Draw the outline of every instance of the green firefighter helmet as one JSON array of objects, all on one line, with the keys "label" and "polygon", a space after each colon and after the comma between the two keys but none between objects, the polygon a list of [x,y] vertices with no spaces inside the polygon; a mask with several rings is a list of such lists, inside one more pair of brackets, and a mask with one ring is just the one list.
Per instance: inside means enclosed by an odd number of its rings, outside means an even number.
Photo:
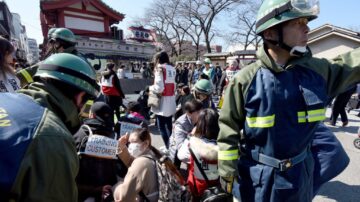
[{"label": "green firefighter helmet", "polygon": [[196,82],[194,88],[195,92],[204,94],[209,95],[213,94],[212,93],[212,89],[213,90],[212,84],[209,80],[205,79],[200,79],[200,80]]},{"label": "green firefighter helmet", "polygon": [[295,19],[306,17],[309,21],[317,18],[319,11],[319,0],[264,0],[259,10],[257,15],[256,30],[256,34],[261,34],[265,30],[284,22]]},{"label": "green firefighter helmet", "polygon": [[53,33],[55,32],[57,28],[53,27],[54,28],[50,28],[48,31],[48,33],[47,38],[50,39],[51,38]]},{"label": "green firefighter helmet", "polygon": [[211,64],[211,60],[209,58],[205,58],[204,61],[205,64]]},{"label": "green firefighter helmet", "polygon": [[66,28],[58,28],[51,34],[51,38],[57,40],[55,39],[60,39],[66,42],[74,44],[76,43],[76,41],[74,33],[70,30]]},{"label": "green firefighter helmet", "polygon": [[83,91],[92,96],[97,96],[99,87],[96,82],[96,74],[92,67],[85,61],[79,57],[72,54],[66,53],[57,53],[59,54],[54,54],[49,57],[40,64],[38,69],[34,77],[49,78],[61,81],[73,86]]}]

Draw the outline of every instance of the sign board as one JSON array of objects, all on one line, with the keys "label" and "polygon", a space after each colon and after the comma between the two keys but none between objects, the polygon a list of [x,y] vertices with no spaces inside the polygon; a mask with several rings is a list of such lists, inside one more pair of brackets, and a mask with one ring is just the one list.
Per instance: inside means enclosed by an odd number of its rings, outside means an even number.
[{"label": "sign board", "polygon": [[129,79],[133,79],[133,73],[131,73],[125,72],[125,77]]},{"label": "sign board", "polygon": [[133,78],[136,79],[142,79],[143,77],[142,78],[142,73],[133,73]]},{"label": "sign board", "polygon": [[118,141],[114,139],[113,139],[103,136],[94,134],[94,135],[89,136],[88,140],[86,144],[85,151],[81,153],[86,155],[93,156],[99,158],[113,159],[117,159],[116,153],[117,155]]},{"label": "sign board", "polygon": [[120,131],[120,136],[122,136],[126,134],[127,132],[130,133],[135,129],[137,128],[141,128],[141,126],[139,125],[127,122],[120,122],[121,126]]}]

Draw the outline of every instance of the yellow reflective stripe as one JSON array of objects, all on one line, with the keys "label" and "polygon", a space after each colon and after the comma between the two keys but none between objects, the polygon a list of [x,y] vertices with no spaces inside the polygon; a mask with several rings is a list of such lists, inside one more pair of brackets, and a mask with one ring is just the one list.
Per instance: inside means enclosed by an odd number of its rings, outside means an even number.
[{"label": "yellow reflective stripe", "polygon": [[309,122],[312,122],[325,120],[326,116],[325,118],[325,109],[320,109],[316,110],[312,110],[308,112],[308,118]]},{"label": "yellow reflective stripe", "polygon": [[89,100],[84,104],[87,105],[91,105],[95,102],[93,100]]},{"label": "yellow reflective stripe", "polygon": [[32,77],[31,76],[26,69],[21,70],[20,72],[26,80],[27,82],[28,83],[32,83],[33,81]]},{"label": "yellow reflective stripe", "polygon": [[246,117],[247,124],[252,128],[254,127],[263,128],[273,127],[275,122],[275,113],[274,115],[263,117]]},{"label": "yellow reflective stripe", "polygon": [[239,157],[239,151],[237,150],[230,150],[228,151],[219,151],[218,154],[218,159],[221,160],[237,160]]},{"label": "yellow reflective stripe", "polygon": [[298,122],[301,123],[305,123],[306,121],[306,113],[304,111],[296,113],[298,114]]},{"label": "yellow reflective stripe", "polygon": [[298,114],[298,122],[301,123],[305,123],[307,118],[308,122],[313,122],[325,120],[325,109],[318,109],[316,110],[312,110],[308,111],[308,115],[306,117],[306,113],[304,111],[296,113]]}]

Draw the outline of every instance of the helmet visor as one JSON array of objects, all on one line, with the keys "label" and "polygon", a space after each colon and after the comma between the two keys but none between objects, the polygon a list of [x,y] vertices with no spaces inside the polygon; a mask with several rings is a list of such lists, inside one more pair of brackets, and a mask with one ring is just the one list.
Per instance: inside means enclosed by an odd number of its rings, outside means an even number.
[{"label": "helmet visor", "polygon": [[292,8],[301,13],[310,13],[313,15],[318,15],[319,13],[320,6],[319,5],[319,0],[291,0],[291,4]]}]

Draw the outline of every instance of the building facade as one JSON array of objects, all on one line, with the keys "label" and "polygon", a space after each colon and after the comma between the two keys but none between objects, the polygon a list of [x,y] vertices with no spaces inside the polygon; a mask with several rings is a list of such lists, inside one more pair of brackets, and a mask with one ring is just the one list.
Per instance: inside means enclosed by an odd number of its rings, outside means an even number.
[{"label": "building facade", "polygon": [[360,47],[360,33],[358,32],[328,24],[324,25],[310,31],[309,34],[309,40],[308,45],[310,48],[314,57],[332,59],[341,54],[345,53],[354,49]]},{"label": "building facade", "polygon": [[8,39],[11,39],[14,35],[15,33],[14,28],[12,22],[12,15],[7,5],[4,1],[0,1],[0,35]]},{"label": "building facade", "polygon": [[136,62],[138,63],[150,60],[155,52],[155,46],[150,43],[146,43],[134,40],[128,41],[123,39],[123,30],[118,30],[116,26],[110,26],[120,22],[124,19],[125,15],[111,8],[102,1],[100,0],[71,0],[67,1],[55,0],[41,0],[40,3],[41,15],[41,23],[45,44],[47,40],[46,37],[49,29],[53,27],[65,27],[73,31],[76,36],[77,42],[77,49],[84,57],[95,58],[94,63],[100,63],[104,67],[106,60],[111,60],[119,64],[125,64],[127,67]]},{"label": "building facade", "polygon": [[31,38],[28,38],[28,42],[29,52],[27,56],[27,61],[28,59],[29,64],[34,64],[38,62],[39,60],[39,50],[38,45],[36,40]]},{"label": "building facade", "polygon": [[16,56],[17,60],[23,63],[25,63],[27,60],[27,56],[29,53],[28,41],[27,36],[26,30],[25,26],[21,24],[21,20],[20,15],[16,13],[12,13],[12,22],[14,29],[14,34],[12,38],[11,37],[11,41],[15,48],[16,52]]}]

